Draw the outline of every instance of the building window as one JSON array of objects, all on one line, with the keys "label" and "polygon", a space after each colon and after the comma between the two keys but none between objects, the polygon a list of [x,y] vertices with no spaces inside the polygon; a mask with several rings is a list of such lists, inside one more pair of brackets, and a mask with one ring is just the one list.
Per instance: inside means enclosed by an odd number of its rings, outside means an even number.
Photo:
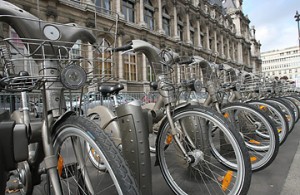
[{"label": "building window", "polygon": [[191,20],[190,22],[190,41],[191,41],[194,46],[195,44],[195,30],[193,26]]},{"label": "building window", "polygon": [[180,81],[183,81],[190,78],[187,78],[190,76],[187,71],[187,65],[184,65],[180,66]]},{"label": "building window", "polygon": [[94,77],[97,77],[102,79],[102,80],[113,77],[112,76],[112,52],[106,49],[110,47],[110,43],[106,41],[108,40],[102,39],[100,47],[94,52],[94,56],[93,57],[98,60],[93,63],[94,71]]},{"label": "building window", "polygon": [[150,82],[156,81],[155,76],[155,74],[148,61],[147,62],[147,80]]},{"label": "building window", "polygon": [[144,14],[144,20],[150,30],[154,30],[154,6],[153,8],[152,4],[150,0],[144,0],[144,9],[145,7]]},{"label": "building window", "polygon": [[169,36],[170,36],[170,17],[165,6],[164,8],[163,6],[162,13],[163,11],[162,15],[163,19],[162,17],[163,24],[163,28],[164,30],[166,35]]},{"label": "building window", "polygon": [[81,47],[81,40],[78,40],[73,46],[70,51],[70,59],[79,59],[80,55],[81,57],[81,51],[80,53]]},{"label": "building window", "polygon": [[136,60],[136,54],[132,52],[129,52],[123,55],[124,69],[124,79],[130,81],[137,81],[137,74],[136,67],[137,69]]},{"label": "building window", "polygon": [[134,18],[135,13],[134,8],[134,1],[130,0],[123,0],[122,8],[122,12],[124,16],[126,21],[134,23],[135,21],[135,16]]},{"label": "building window", "polygon": [[183,40],[183,24],[182,20],[180,16],[178,16],[177,25],[177,34],[179,37],[182,42]]},{"label": "building window", "polygon": [[97,7],[97,11],[100,12],[109,13],[111,9],[110,0],[94,0],[95,6]]}]

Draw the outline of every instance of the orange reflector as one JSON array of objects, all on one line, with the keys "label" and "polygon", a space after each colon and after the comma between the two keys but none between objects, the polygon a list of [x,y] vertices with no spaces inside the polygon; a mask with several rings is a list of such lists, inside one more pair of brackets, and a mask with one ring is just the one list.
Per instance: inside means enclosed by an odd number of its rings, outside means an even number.
[{"label": "orange reflector", "polygon": [[64,162],[63,158],[60,154],[58,159],[58,163],[57,167],[59,176],[63,175],[62,174],[62,171]]},{"label": "orange reflector", "polygon": [[262,144],[260,142],[253,139],[250,139],[249,142],[250,143],[258,145]]},{"label": "orange reflector", "polygon": [[251,162],[255,162],[257,159],[257,157],[253,156],[251,156],[250,159]]},{"label": "orange reflector", "polygon": [[225,112],[227,113],[225,113],[222,115],[226,118],[229,118],[229,113]]},{"label": "orange reflector", "polygon": [[92,155],[95,155],[95,149],[93,148],[91,148],[91,151]]},{"label": "orange reflector", "polygon": [[166,139],[166,144],[168,145],[172,142],[173,136],[172,135],[168,135]]},{"label": "orange reflector", "polygon": [[233,171],[227,171],[227,172],[224,177],[222,183],[222,190],[225,191],[227,190],[232,180]]},{"label": "orange reflector", "polygon": [[261,110],[266,110],[266,106],[260,105],[259,108]]},{"label": "orange reflector", "polygon": [[280,133],[282,132],[282,128],[279,128],[277,129],[279,134]]}]

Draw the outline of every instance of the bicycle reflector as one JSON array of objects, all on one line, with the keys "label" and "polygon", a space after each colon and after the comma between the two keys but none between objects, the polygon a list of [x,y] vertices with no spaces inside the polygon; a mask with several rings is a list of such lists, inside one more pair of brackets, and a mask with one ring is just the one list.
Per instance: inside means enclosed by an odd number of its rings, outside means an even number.
[{"label": "bicycle reflector", "polygon": [[79,89],[84,85],[87,80],[87,78],[85,70],[80,66],[75,64],[73,64],[66,66],[61,72],[61,81],[65,88],[66,87],[68,89],[75,90]]},{"label": "bicycle reflector", "polygon": [[58,160],[57,169],[60,177],[61,176],[62,176],[63,167],[64,161],[62,156],[60,154]]},{"label": "bicycle reflector", "polygon": [[227,190],[232,180],[233,172],[234,171],[229,171],[231,170],[227,171],[225,175],[224,176],[222,183],[222,190],[225,191]]}]

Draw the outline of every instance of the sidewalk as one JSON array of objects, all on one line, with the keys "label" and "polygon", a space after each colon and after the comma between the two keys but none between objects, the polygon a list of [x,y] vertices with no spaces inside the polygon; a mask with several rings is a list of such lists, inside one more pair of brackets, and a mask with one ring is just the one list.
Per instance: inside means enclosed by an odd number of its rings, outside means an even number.
[{"label": "sidewalk", "polygon": [[268,195],[293,195],[300,194],[300,132],[300,122],[297,122],[293,130],[289,135],[285,142],[280,146],[278,155],[271,165],[265,169],[258,172],[254,172],[252,176],[252,180],[250,188],[248,195],[255,195],[259,194]]},{"label": "sidewalk", "polygon": [[[300,155],[300,142],[299,142],[297,151],[295,155],[292,163],[287,177],[285,183],[281,192],[281,195],[291,195],[300,194]],[[297,130],[299,130],[298,128]]]}]

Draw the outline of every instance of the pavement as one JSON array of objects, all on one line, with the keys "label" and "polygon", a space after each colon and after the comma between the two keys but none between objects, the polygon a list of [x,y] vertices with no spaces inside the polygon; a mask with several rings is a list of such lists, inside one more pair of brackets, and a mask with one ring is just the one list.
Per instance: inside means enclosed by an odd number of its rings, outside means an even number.
[{"label": "pavement", "polygon": [[[280,146],[279,152],[276,158],[271,165],[261,171],[255,172],[252,175],[251,185],[247,195],[300,195],[300,119],[295,125],[294,129],[289,135],[285,142]],[[160,171],[158,167],[153,167],[153,195],[168,195],[173,194],[169,189],[165,182],[162,178]]]},{"label": "pavement", "polygon": [[[289,135],[285,142],[280,146],[279,152],[276,158],[271,165],[263,170],[256,172],[255,171],[252,175],[251,185],[247,195],[300,195],[300,122],[297,122],[293,130]],[[152,180],[153,190],[152,194],[157,195],[169,195],[173,194],[162,177],[160,172],[159,167],[152,166],[152,173],[153,171]],[[21,194],[19,193],[10,193],[13,194]],[[37,194],[41,195],[41,193],[33,193]]]},{"label": "pavement", "polygon": [[251,186],[248,195],[256,195],[260,194],[267,195],[300,195],[300,121],[298,121],[295,126],[293,130],[289,135],[285,142],[281,146],[278,154],[276,158],[270,166],[263,170],[258,172],[253,173],[252,178]]}]

